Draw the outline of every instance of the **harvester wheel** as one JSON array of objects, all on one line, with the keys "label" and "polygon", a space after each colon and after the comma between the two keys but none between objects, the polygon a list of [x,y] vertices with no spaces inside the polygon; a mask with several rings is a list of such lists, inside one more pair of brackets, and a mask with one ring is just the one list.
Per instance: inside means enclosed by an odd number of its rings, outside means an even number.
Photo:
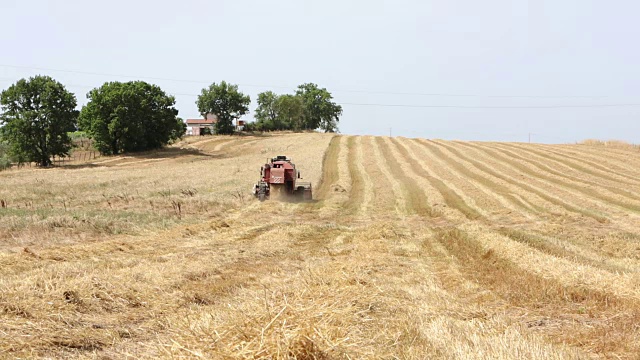
[{"label": "harvester wheel", "polygon": [[304,200],[307,201],[312,201],[313,197],[312,196],[312,189],[310,186],[309,188],[304,190],[303,197]]}]

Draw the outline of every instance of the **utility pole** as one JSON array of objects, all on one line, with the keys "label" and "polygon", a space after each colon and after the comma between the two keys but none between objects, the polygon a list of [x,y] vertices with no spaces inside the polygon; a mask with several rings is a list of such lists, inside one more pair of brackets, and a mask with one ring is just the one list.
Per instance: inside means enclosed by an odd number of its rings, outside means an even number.
[{"label": "utility pole", "polygon": [[528,142],[531,143],[531,133],[528,134],[529,136]]},{"label": "utility pole", "polygon": [[389,137],[392,137],[392,129],[390,126],[389,131]]}]

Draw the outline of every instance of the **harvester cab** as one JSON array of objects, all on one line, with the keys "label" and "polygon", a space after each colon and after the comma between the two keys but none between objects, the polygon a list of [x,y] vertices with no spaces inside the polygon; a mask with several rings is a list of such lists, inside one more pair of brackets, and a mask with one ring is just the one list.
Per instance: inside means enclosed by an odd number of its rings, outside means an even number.
[{"label": "harvester cab", "polygon": [[302,177],[300,172],[296,168],[295,164],[286,156],[280,155],[267,160],[266,164],[262,166],[260,173],[261,177],[259,182],[254,187],[254,194],[261,202],[270,198],[272,191],[277,192],[285,196],[290,196],[300,200],[312,200],[312,185],[308,182],[301,182]]}]

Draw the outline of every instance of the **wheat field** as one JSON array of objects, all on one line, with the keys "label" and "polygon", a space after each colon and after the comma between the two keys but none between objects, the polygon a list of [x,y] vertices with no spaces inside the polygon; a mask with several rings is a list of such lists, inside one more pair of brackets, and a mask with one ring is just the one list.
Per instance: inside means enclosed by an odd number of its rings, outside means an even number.
[{"label": "wheat field", "polygon": [[[16,169],[0,173],[0,266],[0,358],[136,359],[141,358],[342,359],[534,359],[639,358],[640,339],[640,157],[633,147],[467,142],[307,133],[233,137],[191,137],[162,151],[73,163],[53,169]],[[266,158],[283,154],[293,158],[305,179],[314,183],[314,202],[300,203],[270,200],[260,204],[249,193]]]}]

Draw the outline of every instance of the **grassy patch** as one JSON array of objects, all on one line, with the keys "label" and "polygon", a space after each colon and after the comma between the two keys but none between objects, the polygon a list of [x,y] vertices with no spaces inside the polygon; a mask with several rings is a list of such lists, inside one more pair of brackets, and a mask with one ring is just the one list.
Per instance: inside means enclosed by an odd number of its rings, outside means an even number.
[{"label": "grassy patch", "polygon": [[171,217],[157,213],[129,211],[71,210],[65,212],[58,209],[40,209],[34,210],[9,208],[0,210],[0,216],[6,220],[0,228],[10,232],[22,232],[26,230],[52,231],[56,229],[64,229],[84,232],[88,231],[97,234],[115,235],[120,234],[134,234],[140,229],[153,225],[165,228],[175,223]]}]

